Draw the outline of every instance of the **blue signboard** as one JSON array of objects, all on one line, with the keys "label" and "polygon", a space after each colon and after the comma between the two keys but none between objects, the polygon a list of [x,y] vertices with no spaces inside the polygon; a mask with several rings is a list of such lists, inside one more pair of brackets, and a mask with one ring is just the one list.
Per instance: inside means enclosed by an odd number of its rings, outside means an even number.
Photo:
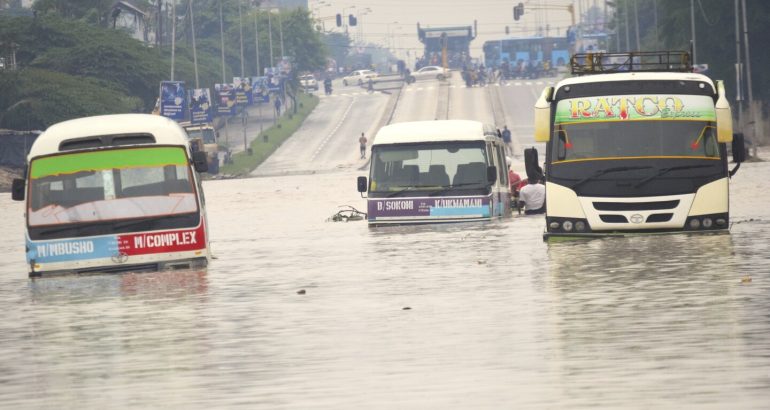
[{"label": "blue signboard", "polygon": [[217,112],[218,116],[224,116],[228,115],[232,116],[236,114],[236,101],[235,92],[232,84],[215,84],[215,91],[217,95],[217,101],[218,105]]},{"label": "blue signboard", "polygon": [[196,124],[212,122],[212,115],[210,90],[207,88],[202,89],[195,89],[190,91],[190,109],[191,123]]},{"label": "blue signboard", "polygon": [[167,117],[176,121],[183,121],[185,117],[186,95],[184,82],[178,81],[162,81],[160,88],[160,115]]}]

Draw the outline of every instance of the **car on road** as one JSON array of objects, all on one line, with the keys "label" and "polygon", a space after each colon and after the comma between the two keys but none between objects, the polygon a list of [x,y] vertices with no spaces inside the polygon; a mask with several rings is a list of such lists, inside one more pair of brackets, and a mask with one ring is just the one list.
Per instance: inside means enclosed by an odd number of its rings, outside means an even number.
[{"label": "car on road", "polygon": [[317,80],[313,74],[306,74],[299,77],[300,85],[302,89],[306,90],[310,90],[319,91],[319,86]]},{"label": "car on road", "polygon": [[426,66],[410,74],[410,77],[408,78],[408,82],[413,82],[417,80],[432,79],[444,80],[450,76],[449,70],[439,66]]},{"label": "car on road", "polygon": [[375,79],[379,76],[375,71],[366,69],[364,70],[356,70],[352,72],[343,78],[343,85],[346,86],[353,84],[362,85],[370,79]]}]

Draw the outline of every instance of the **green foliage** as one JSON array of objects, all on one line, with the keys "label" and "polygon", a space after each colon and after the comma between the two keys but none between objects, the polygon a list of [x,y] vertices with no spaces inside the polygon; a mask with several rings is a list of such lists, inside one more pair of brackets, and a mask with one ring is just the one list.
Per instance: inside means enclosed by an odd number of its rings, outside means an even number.
[{"label": "green foliage", "polygon": [[[0,90],[0,117],[4,126],[15,124],[24,128],[43,128],[62,119],[110,112],[151,111],[157,99],[160,81],[171,79],[170,45],[165,42],[159,47],[151,47],[130,37],[122,30],[111,29],[110,13],[115,1],[99,0],[69,1],[39,0],[35,3],[37,18],[0,16],[0,42],[18,44],[17,61],[23,72],[14,74],[4,73],[3,86]],[[307,11],[297,9],[269,15],[266,10],[257,11],[254,2],[242,2],[244,69],[246,76],[255,75],[270,64],[270,39],[275,64],[281,56],[280,38],[282,32],[285,53],[293,59],[296,70],[314,70],[324,67],[326,51],[319,34],[312,29],[312,22]],[[224,25],[225,62],[224,73],[220,56],[222,52],[219,21],[219,0],[197,0],[193,2],[195,21],[199,86],[213,89],[214,83],[230,82],[233,76],[241,74],[240,36],[238,1],[221,0]],[[176,7],[178,19],[174,79],[185,82],[188,88],[195,88],[195,68],[193,64],[191,21],[188,7],[181,3]],[[156,1],[141,1],[133,3],[146,8],[151,33],[155,31]],[[256,62],[255,17],[259,34],[259,71]],[[44,90],[51,93],[50,105],[40,93]],[[25,107],[25,115],[18,111],[21,106]],[[57,108],[46,111],[56,104],[61,103]],[[13,113],[5,112],[14,105]],[[72,86],[80,81],[81,88]],[[7,79],[13,76],[19,76],[12,81]],[[86,90],[95,92],[90,97]],[[25,86],[34,83],[36,87]]]},{"label": "green foliage", "polygon": [[44,129],[55,123],[74,118],[102,114],[137,112],[141,111],[142,103],[138,98],[125,95],[111,83],[97,79],[80,77],[39,69],[31,68],[18,71],[0,71],[0,128],[21,129]]},{"label": "green foliage", "polygon": [[[713,78],[725,80],[728,92],[734,96],[736,86],[734,65],[736,61],[735,32],[735,13],[733,1],[717,0],[695,0],[696,64],[709,64],[708,75]],[[638,13],[641,50],[689,50],[691,35],[691,13],[690,2],[678,0],[636,0]],[[764,41],[770,38],[770,2],[763,0],[746,0],[752,73],[753,89],[755,99],[770,100],[770,74],[762,68],[770,65],[770,54],[763,52]],[[610,41],[614,49],[619,41],[621,50],[635,49],[635,12],[634,3],[629,0],[617,0],[617,18],[613,25],[619,27],[617,40]],[[656,44],[655,21],[655,5],[657,5],[658,39]],[[741,45],[741,53],[745,63],[745,51]],[[625,12],[628,12],[628,27],[625,23]],[[626,29],[630,42],[626,44]]]}]

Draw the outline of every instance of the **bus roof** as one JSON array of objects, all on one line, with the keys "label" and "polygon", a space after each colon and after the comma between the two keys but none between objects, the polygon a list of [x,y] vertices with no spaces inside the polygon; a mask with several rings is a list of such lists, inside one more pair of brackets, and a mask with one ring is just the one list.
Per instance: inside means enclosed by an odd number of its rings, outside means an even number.
[{"label": "bus roof", "polygon": [[375,138],[373,145],[446,141],[482,141],[489,137],[497,137],[496,129],[490,125],[470,120],[438,120],[434,121],[425,121],[405,122],[388,125],[380,129]]},{"label": "bus roof", "polygon": [[619,81],[658,81],[663,80],[676,81],[680,80],[689,81],[698,81],[703,82],[709,85],[714,93],[716,93],[716,89],[712,80],[708,77],[701,74],[681,72],[632,72],[628,73],[599,74],[570,77],[560,81],[555,87],[556,92],[562,87],[574,84],[580,84]]},{"label": "bus roof", "polygon": [[153,134],[157,144],[184,145],[188,144],[185,131],[174,121],[163,116],[147,114],[116,114],[110,115],[87,117],[65,121],[53,125],[37,138],[30,151],[28,158],[59,152],[60,143],[66,140],[86,137],[125,134]]}]

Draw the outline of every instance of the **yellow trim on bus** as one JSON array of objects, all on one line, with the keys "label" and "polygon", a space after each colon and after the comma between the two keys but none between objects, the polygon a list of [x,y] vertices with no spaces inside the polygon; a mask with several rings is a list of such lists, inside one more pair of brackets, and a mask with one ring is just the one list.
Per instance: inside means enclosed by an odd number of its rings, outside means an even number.
[{"label": "yellow trim on bus", "polygon": [[578,162],[594,161],[605,160],[617,160],[640,159],[701,159],[719,161],[720,158],[711,157],[693,156],[640,156],[636,157],[607,157],[585,158],[568,160],[556,161],[552,162],[552,165],[567,163]]}]

